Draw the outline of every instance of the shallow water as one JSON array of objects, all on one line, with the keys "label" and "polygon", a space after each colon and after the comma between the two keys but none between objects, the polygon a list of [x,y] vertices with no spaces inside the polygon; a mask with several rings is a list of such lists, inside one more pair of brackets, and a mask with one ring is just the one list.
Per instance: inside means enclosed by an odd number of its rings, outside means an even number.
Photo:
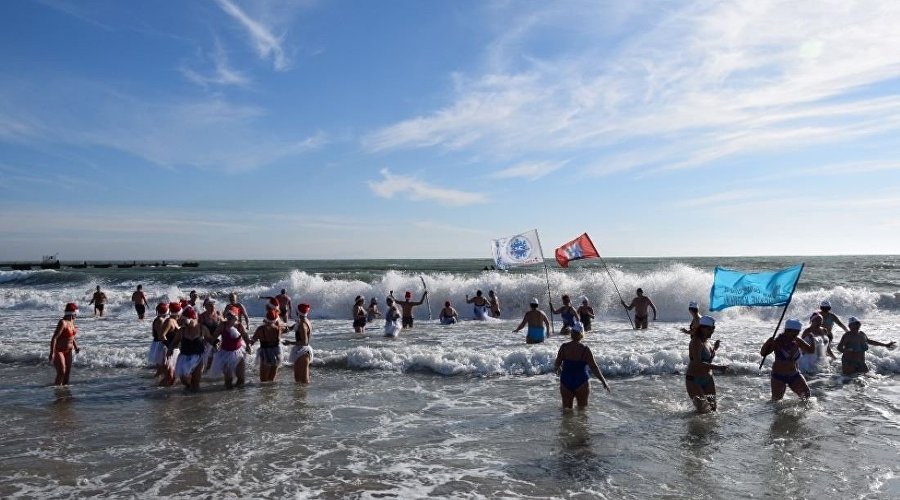
[{"label": "shallow water", "polygon": [[[775,327],[769,313],[736,309],[720,316],[715,336],[723,341],[716,361],[731,365],[731,373],[716,377],[721,411],[712,415],[696,415],[683,387],[687,340],[676,318],[653,323],[648,331],[633,333],[624,319],[605,312],[585,341],[610,379],[611,395],[594,382],[590,408],[582,412],[563,412],[552,365],[561,337],[552,337],[544,345],[525,346],[522,335],[510,332],[519,322],[512,306],[503,320],[442,326],[427,322],[427,312],[419,308],[416,328],[391,341],[381,337],[377,325],[363,337],[354,336],[346,319],[314,318],[312,385],[298,388],[285,365],[273,384],[260,385],[255,368],[250,368],[247,387],[225,391],[220,379],[204,380],[200,394],[158,387],[143,360],[149,345],[149,322],[140,323],[126,306],[113,307],[108,319],[78,318],[80,353],[68,388],[51,388],[53,369],[45,362],[48,338],[58,316],[39,302],[71,284],[35,285],[13,280],[0,286],[0,295],[30,297],[33,305],[1,307],[0,410],[6,425],[0,427],[0,497],[143,496],[294,496],[318,498],[452,497],[699,498],[819,497],[900,498],[898,451],[900,444],[900,358],[897,351],[874,347],[867,353],[871,374],[851,380],[838,376],[839,363],[831,362],[810,379],[814,398],[802,403],[791,393],[779,404],[769,401],[768,366],[758,372],[758,349]],[[868,335],[879,340],[897,339],[900,316],[883,302],[891,291],[850,288],[807,293],[831,296],[842,314],[861,314]],[[705,271],[664,262],[644,275],[673,280],[702,279]],[[376,284],[338,279],[321,283],[333,288],[336,314],[338,293]],[[432,286],[447,290],[478,278],[454,274]],[[674,286],[657,293],[664,300],[680,293]],[[280,286],[277,281],[251,285],[266,290]],[[492,278],[519,279],[528,285],[529,275]],[[390,279],[402,282],[408,275],[401,272]],[[280,276],[294,277],[295,269],[285,269]],[[253,281],[236,271],[235,281]],[[665,305],[660,315],[677,315]],[[501,297],[517,297],[510,287]]]}]

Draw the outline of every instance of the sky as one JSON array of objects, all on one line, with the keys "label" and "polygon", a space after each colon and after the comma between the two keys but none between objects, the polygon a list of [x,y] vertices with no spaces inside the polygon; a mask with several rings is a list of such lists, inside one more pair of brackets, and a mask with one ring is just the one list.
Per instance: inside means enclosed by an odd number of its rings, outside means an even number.
[{"label": "sky", "polygon": [[608,257],[875,254],[900,252],[900,1],[489,1],[273,1],[195,0],[159,2],[12,0],[0,3],[0,260],[33,260],[57,252],[61,260],[152,259],[489,258],[492,239],[538,229],[545,253],[587,231],[602,254]]}]

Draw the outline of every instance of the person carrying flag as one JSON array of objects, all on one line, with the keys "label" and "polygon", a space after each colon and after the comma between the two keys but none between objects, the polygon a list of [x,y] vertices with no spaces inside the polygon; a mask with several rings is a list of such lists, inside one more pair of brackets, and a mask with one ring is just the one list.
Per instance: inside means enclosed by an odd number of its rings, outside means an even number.
[{"label": "person carrying flag", "polygon": [[642,288],[638,288],[636,291],[636,297],[628,304],[621,300],[622,305],[629,311],[635,309],[634,329],[647,329],[648,325],[648,308],[652,309],[653,313],[653,321],[656,321],[657,317],[657,310],[649,297],[644,296]]}]

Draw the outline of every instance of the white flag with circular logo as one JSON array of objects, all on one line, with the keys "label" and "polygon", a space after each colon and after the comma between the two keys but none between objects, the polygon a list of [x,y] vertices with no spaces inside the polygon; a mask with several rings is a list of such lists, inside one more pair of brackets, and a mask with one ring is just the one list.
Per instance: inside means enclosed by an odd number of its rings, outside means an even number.
[{"label": "white flag with circular logo", "polygon": [[492,250],[496,266],[501,269],[513,266],[521,266],[542,263],[544,258],[538,235],[536,229],[520,234],[514,235],[509,237],[492,240]]}]

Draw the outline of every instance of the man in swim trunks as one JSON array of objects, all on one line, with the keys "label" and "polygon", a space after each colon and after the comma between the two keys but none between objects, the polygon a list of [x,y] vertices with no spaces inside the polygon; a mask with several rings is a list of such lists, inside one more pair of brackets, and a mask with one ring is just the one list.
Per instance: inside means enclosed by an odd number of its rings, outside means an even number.
[{"label": "man in swim trunks", "polygon": [[148,303],[145,295],[142,289],[142,285],[138,284],[136,291],[132,295],[131,299],[133,303],[138,316],[139,320],[144,320],[145,313],[148,306]]},{"label": "man in swim trunks", "polygon": [[[413,307],[423,304],[428,292],[426,289],[419,302],[411,302],[412,295],[412,291],[405,291],[405,300],[401,301],[395,299],[396,305],[400,307],[402,312],[402,328],[413,328]],[[392,290],[389,295],[393,297]]]},{"label": "man in swim trunks", "polygon": [[530,310],[526,312],[521,323],[513,332],[519,332],[527,325],[528,328],[526,338],[526,343],[529,344],[543,343],[545,336],[549,336],[550,328],[549,320],[544,312],[539,309],[539,302],[535,297],[530,304]]},{"label": "man in swim trunks", "polygon": [[189,296],[188,305],[196,311],[197,307],[196,303],[198,298],[198,293],[194,290],[189,291]]},{"label": "man in swim trunks", "polygon": [[439,315],[439,320],[440,324],[445,325],[455,324],[459,321],[459,317],[458,313],[450,301],[446,301]]},{"label": "man in swim trunks", "polygon": [[107,297],[105,293],[101,291],[101,287],[98,285],[89,303],[94,305],[94,316],[102,317],[103,315],[105,304],[107,300]]},{"label": "man in swim trunks", "polygon": [[592,320],[596,317],[593,309],[590,305],[587,297],[582,297],[582,304],[577,310],[578,315],[583,327],[584,332],[591,331]]},{"label": "man in swim trunks", "polygon": [[630,306],[623,301],[621,301],[622,305],[629,311],[634,309],[635,311],[634,329],[647,329],[648,325],[648,308],[652,309],[653,313],[653,321],[656,321],[657,317],[657,311],[651,300],[647,297],[643,295],[643,290],[639,287],[636,291],[636,297],[632,300]]}]

